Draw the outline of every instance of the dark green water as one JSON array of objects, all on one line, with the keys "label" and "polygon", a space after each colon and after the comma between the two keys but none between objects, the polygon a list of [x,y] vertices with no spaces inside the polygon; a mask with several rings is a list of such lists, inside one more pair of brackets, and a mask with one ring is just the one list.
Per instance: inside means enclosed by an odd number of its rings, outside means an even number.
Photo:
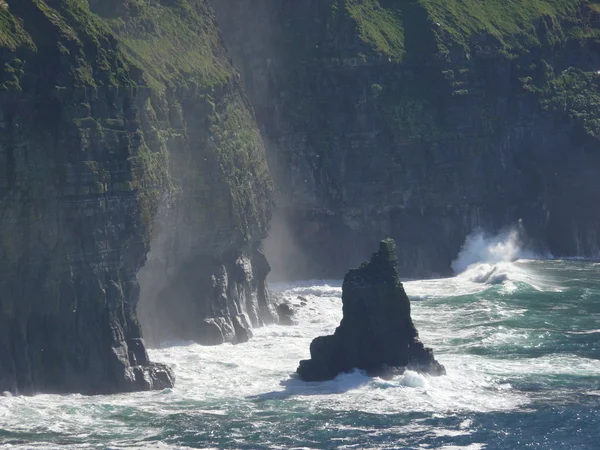
[{"label": "dark green water", "polygon": [[600,264],[583,261],[524,261],[494,265],[495,285],[474,282],[492,266],[478,265],[451,279],[407,282],[405,287],[413,302],[413,315],[423,341],[434,348],[437,357],[447,367],[448,377],[431,378],[410,372],[391,381],[369,379],[360,372],[344,375],[328,383],[303,383],[290,377],[301,358],[306,358],[312,337],[333,331],[341,316],[340,283],[320,282],[278,287],[295,303],[299,294],[309,299],[308,305],[299,309],[300,326],[259,329],[251,342],[237,346],[203,347],[184,343],[152,352],[152,358],[173,364],[179,380],[174,390],[106,397],[40,396],[29,398],[0,398],[0,446],[6,448],[336,448],[600,449]]}]

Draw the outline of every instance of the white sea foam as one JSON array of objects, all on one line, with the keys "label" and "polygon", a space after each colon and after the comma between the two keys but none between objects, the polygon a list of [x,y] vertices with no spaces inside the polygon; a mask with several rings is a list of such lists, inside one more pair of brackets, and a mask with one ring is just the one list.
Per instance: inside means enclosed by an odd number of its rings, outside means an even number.
[{"label": "white sea foam", "polygon": [[[600,377],[600,361],[570,354],[551,354],[535,358],[497,359],[474,350],[507,346],[522,347],[530,341],[529,331],[504,327],[504,321],[520,318],[526,310],[503,299],[498,287],[475,282],[465,275],[470,269],[451,279],[409,281],[404,284],[409,297],[423,300],[412,303],[412,315],[423,343],[433,348],[437,359],[447,367],[448,376],[432,377],[409,371],[389,381],[370,378],[360,371],[344,374],[331,381],[308,384],[294,377],[298,362],[309,357],[310,343],[316,336],[333,333],[342,316],[340,281],[315,281],[292,285],[278,285],[282,295],[296,304],[298,327],[272,326],[255,330],[255,337],[246,344],[207,347],[181,342],[149,352],[153,360],[170,364],[177,374],[176,388],[161,391],[97,397],[40,395],[35,397],[0,397],[0,428],[15,433],[35,433],[75,437],[92,442],[78,447],[95,446],[103,448],[143,448],[162,434],[161,424],[168,420],[181,420],[194,432],[200,433],[206,417],[221,421],[239,420],[264,428],[263,414],[307,416],[332,411],[347,413],[390,414],[422,413],[432,417],[501,411],[521,411],[531,407],[532,399],[528,392],[512,387],[521,379],[569,376]],[[482,264],[507,264],[510,280],[518,279],[541,284],[544,278],[523,261],[488,262]],[[51,445],[14,443],[14,448],[58,448]],[[139,418],[140,427],[134,428],[123,417]],[[398,430],[408,433],[423,425],[416,423]],[[472,426],[466,420],[459,431],[469,434]],[[585,334],[598,332],[596,326],[576,332]],[[591,388],[589,396],[597,395],[597,388]],[[384,432],[374,427],[372,433]],[[446,433],[442,428],[434,433]],[[455,427],[447,433],[458,432]]]},{"label": "white sea foam", "polygon": [[452,268],[457,275],[456,279],[488,286],[502,284],[507,292],[513,292],[519,287],[514,283],[524,283],[540,291],[560,291],[560,287],[550,279],[546,277],[540,277],[532,268],[530,262],[551,257],[547,255],[540,255],[524,247],[525,231],[520,222],[518,225],[495,234],[490,234],[480,229],[476,230],[467,237],[457,257],[452,263]]},{"label": "white sea foam", "polygon": [[458,256],[452,263],[452,268],[457,274],[462,273],[474,265],[482,263],[486,263],[492,265],[504,262],[511,262],[521,259],[534,259],[538,256],[523,248],[523,228],[519,226],[505,230],[495,235],[491,235],[479,229],[470,234],[467,238]]},{"label": "white sea foam", "polygon": [[410,387],[414,387],[427,388],[429,384],[426,377],[423,375],[413,371],[406,371],[402,376],[400,380],[400,384],[404,386]]}]

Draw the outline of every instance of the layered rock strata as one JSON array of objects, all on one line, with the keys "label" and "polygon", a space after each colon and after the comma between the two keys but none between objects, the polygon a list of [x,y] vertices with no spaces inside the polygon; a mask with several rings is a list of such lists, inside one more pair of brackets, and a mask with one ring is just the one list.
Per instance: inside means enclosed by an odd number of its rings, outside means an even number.
[{"label": "layered rock strata", "polygon": [[412,321],[410,313],[410,302],[399,279],[396,270],[396,248],[393,240],[389,239],[380,243],[379,251],[373,254],[369,262],[349,271],[345,277],[342,288],[343,319],[333,335],[317,337],[310,345],[311,359],[301,361],[297,371],[300,378],[306,381],[322,381],[335,378],[338,374],[356,369],[365,370],[369,375],[387,377],[402,373],[407,369],[434,375],[445,375],[445,368],[435,360],[432,350],[426,347],[418,340],[418,333]]},{"label": "layered rock strata", "polygon": [[[598,92],[600,10],[595,2],[584,0],[541,0],[533,2],[481,2],[477,0],[363,0],[213,0],[213,5],[225,40],[239,69],[265,138],[278,193],[278,208],[273,235],[275,245],[266,252],[275,268],[287,278],[342,277],[348,263],[358,264],[382,236],[393,236],[402,250],[398,263],[402,276],[427,276],[451,273],[450,266],[467,235],[480,226],[491,233],[522,220],[537,249],[557,255],[600,256],[600,217],[594,205],[600,182],[593,169],[600,163]],[[276,236],[291,244],[282,249]]]},{"label": "layered rock strata", "polygon": [[[140,290],[149,315],[144,317],[150,337],[191,338],[206,343],[248,338],[249,326],[269,322],[275,314],[267,303],[265,279],[269,269],[259,242],[266,234],[270,213],[271,182],[264,156],[264,149],[250,108],[220,40],[210,7],[202,0],[172,2],[115,0],[10,0],[0,6],[0,292],[0,391],[19,393],[52,392],[79,392],[89,394],[163,388],[173,385],[173,374],[167,367],[149,362],[137,317]],[[147,276],[140,273],[151,250]],[[193,318],[190,322],[176,322],[175,315]]]}]

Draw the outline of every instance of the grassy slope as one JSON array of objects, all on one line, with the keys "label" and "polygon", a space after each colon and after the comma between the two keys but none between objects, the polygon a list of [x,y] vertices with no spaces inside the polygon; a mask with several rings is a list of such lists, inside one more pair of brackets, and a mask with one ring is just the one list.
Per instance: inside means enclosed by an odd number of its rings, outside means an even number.
[{"label": "grassy slope", "polygon": [[[137,79],[137,83],[146,83],[156,89],[190,83],[203,87],[227,83],[231,75],[232,68],[223,56],[216,27],[209,23],[212,19],[209,11],[204,11],[204,3],[193,0],[181,0],[168,7],[162,6],[159,0],[125,0],[119,17],[103,17],[91,12],[87,0],[59,0],[48,3],[44,0],[24,0],[31,4],[19,8],[24,17],[17,18],[11,12],[11,7],[0,7],[0,47],[12,50],[26,46],[33,48],[40,43],[49,48],[53,43],[72,59],[72,73],[75,85],[93,86],[112,85],[131,85],[132,81],[128,73],[130,68],[135,67],[142,70],[143,80]],[[32,28],[34,13],[38,19],[42,13],[49,27],[36,33],[35,29],[28,34],[22,25],[25,20]],[[47,34],[51,26],[54,36]]]},{"label": "grassy slope", "polygon": [[4,7],[0,3],[0,47],[14,50],[20,46],[24,46],[33,47],[33,42],[31,37],[23,28],[21,21],[15,18],[8,8]]},{"label": "grassy slope", "polygon": [[[514,58],[527,54],[530,50],[543,46],[557,50],[569,41],[575,41],[582,45],[586,42],[597,44],[600,40],[600,5],[595,1],[577,0],[419,0],[427,9],[431,17],[453,41],[466,48],[479,36],[484,35],[493,37],[500,52]],[[600,111],[599,86],[600,76],[595,72],[585,72],[574,67],[558,73],[543,60],[534,62],[536,66],[547,67],[543,75],[521,78],[523,88],[536,96],[543,112],[568,119],[579,126],[590,136],[600,139]]]},{"label": "grassy slope", "polygon": [[144,70],[147,83],[156,88],[162,88],[167,85],[195,83],[200,86],[207,87],[227,83],[231,75],[231,67],[225,58],[217,56],[222,53],[217,28],[210,23],[209,11],[192,6],[188,0],[181,0],[171,7],[163,7],[158,0],[135,0],[135,13],[119,18],[109,19],[107,23],[118,37],[128,57]]},{"label": "grassy slope", "polygon": [[405,52],[404,29],[402,18],[402,12],[397,3],[394,5],[387,2],[382,4],[379,0],[346,0],[346,9],[351,18],[355,21],[362,40],[373,47],[377,52],[395,58],[401,59]]},{"label": "grassy slope", "polygon": [[[483,36],[491,37],[497,47],[507,52],[514,51],[521,51],[542,45],[538,28],[539,23],[544,22],[544,39],[548,44],[554,45],[564,41],[567,37],[588,37],[595,34],[579,14],[586,7],[600,13],[600,6],[595,1],[585,0],[425,0],[405,1],[383,0],[344,0],[344,6],[350,17],[355,21],[360,37],[378,53],[400,58],[406,53],[405,30],[410,22],[415,20],[407,10],[416,6],[425,11],[428,17],[428,23],[422,24],[422,28],[429,28],[434,31],[441,44],[446,45],[456,44],[463,47],[468,47],[474,39]],[[568,23],[573,30],[570,36],[564,34],[564,27]],[[334,3],[335,8],[339,8],[339,3]]]},{"label": "grassy slope", "polygon": [[[428,34],[434,37],[440,55],[448,57],[450,48],[463,49],[470,53],[474,47],[511,58],[519,58],[538,48],[555,49],[562,47],[569,41],[600,43],[600,3],[596,0],[422,0],[406,1],[382,0],[344,0],[345,11],[355,23],[360,38],[373,49],[374,53],[401,60],[411,53],[418,54],[422,49],[414,44],[425,39]],[[595,73],[573,69],[558,74],[551,70],[544,78],[524,81],[524,87],[538,98],[543,111],[560,114],[561,110],[572,119],[581,123],[588,134],[600,138],[600,111],[597,93],[599,75]],[[403,142],[411,141],[424,134],[433,134],[435,120],[428,114],[432,109],[422,87],[426,80],[407,80],[383,87],[382,101],[401,136],[397,139]],[[448,70],[455,95],[469,94],[468,90],[461,88],[463,76],[454,70]],[[415,11],[424,11],[424,15],[417,17]]]},{"label": "grassy slope", "polygon": [[479,35],[486,35],[495,38],[500,45],[506,49],[520,48],[540,45],[539,38],[536,29],[536,24],[543,18],[550,24],[548,36],[550,43],[554,40],[561,40],[560,26],[552,27],[562,21],[573,21],[582,5],[590,2],[584,0],[419,0],[434,22],[456,42],[462,45],[468,45],[472,38]]},{"label": "grassy slope", "polygon": [[[2,39],[0,47],[23,55],[27,58],[31,58],[33,53],[48,55],[52,53],[57,65],[67,60],[70,68],[69,77],[55,80],[59,87],[82,86],[96,87],[109,85],[116,86],[129,86],[134,84],[128,75],[128,65],[123,56],[118,50],[111,31],[98,17],[91,13],[86,0],[59,0],[49,4],[43,0],[23,0],[18,3],[12,1],[9,7],[0,9],[4,21],[0,34],[6,35],[5,16],[13,16],[13,22],[18,24],[16,31],[11,33],[12,39]],[[3,56],[7,58],[11,52],[5,52]]]}]

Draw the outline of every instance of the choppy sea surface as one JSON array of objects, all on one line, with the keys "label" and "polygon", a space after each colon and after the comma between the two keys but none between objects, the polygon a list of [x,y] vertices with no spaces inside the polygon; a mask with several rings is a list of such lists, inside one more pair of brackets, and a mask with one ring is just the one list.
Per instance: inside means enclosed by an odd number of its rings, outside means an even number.
[{"label": "choppy sea surface", "polygon": [[297,306],[299,325],[292,327],[272,326],[255,331],[255,336],[248,344],[207,347],[186,343],[150,351],[152,359],[173,365],[177,375],[176,388],[157,392],[95,397],[75,395],[0,398],[0,447],[20,449],[97,448],[105,449],[282,448],[548,449],[600,449],[600,264],[592,261],[519,259],[511,262],[488,255],[478,262],[457,259],[460,272],[455,278],[404,282],[405,288],[412,301],[413,318],[423,340],[446,367],[449,375],[435,378],[409,372],[390,381],[369,378],[357,371],[323,383],[304,383],[292,377],[299,360],[309,357],[309,344],[315,336],[333,332],[341,317],[341,281],[316,281],[274,286]]}]

